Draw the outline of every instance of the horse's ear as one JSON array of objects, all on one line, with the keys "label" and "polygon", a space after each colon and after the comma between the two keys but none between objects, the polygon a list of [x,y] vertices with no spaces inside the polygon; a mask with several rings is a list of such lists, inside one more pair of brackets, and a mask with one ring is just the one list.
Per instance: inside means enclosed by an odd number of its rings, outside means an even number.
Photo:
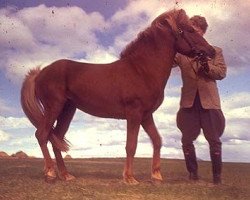
[{"label": "horse's ear", "polygon": [[194,30],[191,23],[190,22],[189,18],[186,14],[186,12],[182,9],[180,10],[179,11],[179,12],[177,16],[176,23],[177,23],[179,27],[183,28],[188,31],[191,32],[195,31]]},{"label": "horse's ear", "polygon": [[188,15],[187,17],[185,10],[181,9],[178,11],[178,13],[176,19],[177,23],[181,24],[182,23],[186,23],[188,19]]},{"label": "horse's ear", "polygon": [[166,15],[166,14],[159,16],[155,21],[157,27],[161,29],[165,29],[167,27],[171,28],[174,33],[178,32],[178,25],[182,23],[187,21],[188,18],[185,11],[182,9],[178,10],[171,11],[173,12],[171,13]]},{"label": "horse's ear", "polygon": [[185,10],[181,9],[180,8],[178,15],[181,19],[183,17],[186,18],[187,16]]}]

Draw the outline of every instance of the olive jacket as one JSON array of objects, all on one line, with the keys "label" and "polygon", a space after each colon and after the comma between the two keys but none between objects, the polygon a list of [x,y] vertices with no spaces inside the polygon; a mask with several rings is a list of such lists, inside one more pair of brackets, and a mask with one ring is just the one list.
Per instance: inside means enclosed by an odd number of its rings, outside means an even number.
[{"label": "olive jacket", "polygon": [[222,49],[214,46],[216,53],[215,58],[208,61],[209,69],[208,73],[201,69],[201,65],[196,60],[177,53],[175,60],[175,64],[174,66],[178,65],[180,67],[181,71],[183,86],[181,90],[181,94],[180,107],[183,108],[188,108],[192,107],[197,91],[200,97],[202,107],[205,109],[221,109],[220,99],[218,90],[216,80],[220,80],[226,77],[226,73],[227,69],[222,52]]}]

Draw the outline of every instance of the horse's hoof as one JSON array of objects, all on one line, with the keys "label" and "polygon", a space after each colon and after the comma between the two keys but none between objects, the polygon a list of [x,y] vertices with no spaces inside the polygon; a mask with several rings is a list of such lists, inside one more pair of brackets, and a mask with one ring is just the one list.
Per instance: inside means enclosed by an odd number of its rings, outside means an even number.
[{"label": "horse's hoof", "polygon": [[54,184],[56,181],[56,177],[54,176],[45,176],[45,182],[50,184]]},{"label": "horse's hoof", "polygon": [[123,181],[126,185],[137,185],[140,183],[133,177],[126,177],[128,178],[124,178]]},{"label": "horse's hoof", "polygon": [[163,181],[164,180],[156,179],[151,179],[151,183],[154,185],[162,185]]},{"label": "horse's hoof", "polygon": [[76,178],[76,177],[70,174],[68,174],[65,176],[65,180],[68,181],[75,180]]},{"label": "horse's hoof", "polygon": [[64,181],[69,181],[77,179],[76,178],[76,177],[68,173],[64,174],[60,174],[59,177],[59,178]]},{"label": "horse's hoof", "polygon": [[151,178],[153,180],[162,181],[163,179],[161,174],[160,171],[154,171],[156,172],[152,173]]},{"label": "horse's hoof", "polygon": [[45,182],[52,184],[56,182],[57,175],[56,174],[55,170],[52,168],[51,168],[45,171]]}]

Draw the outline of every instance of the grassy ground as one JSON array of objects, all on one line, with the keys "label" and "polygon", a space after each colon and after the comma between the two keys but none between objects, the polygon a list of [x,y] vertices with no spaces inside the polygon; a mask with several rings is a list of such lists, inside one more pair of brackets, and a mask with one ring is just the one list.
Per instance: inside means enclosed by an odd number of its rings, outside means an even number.
[{"label": "grassy ground", "polygon": [[65,161],[70,172],[78,178],[74,181],[66,182],[58,180],[55,184],[48,184],[44,182],[42,173],[43,165],[42,159],[0,159],[0,199],[17,200],[47,200],[56,199],[54,200],[67,199],[81,200],[90,199],[101,199],[105,200],[112,199],[127,199],[131,200],[135,199],[160,200],[173,200],[177,199],[188,200],[223,200],[250,199],[250,164],[238,163],[224,163],[223,174],[223,184],[219,186],[213,186],[211,183],[211,170],[210,162],[199,161],[199,169],[201,177],[201,181],[197,183],[188,182],[184,161],[180,160],[169,160],[162,159],[162,174],[164,178],[164,182],[160,185],[153,185],[150,181],[150,170],[151,160],[146,158],[136,158],[134,166],[136,178],[141,182],[136,186],[127,186],[122,181],[122,175],[124,159],[74,159]]}]

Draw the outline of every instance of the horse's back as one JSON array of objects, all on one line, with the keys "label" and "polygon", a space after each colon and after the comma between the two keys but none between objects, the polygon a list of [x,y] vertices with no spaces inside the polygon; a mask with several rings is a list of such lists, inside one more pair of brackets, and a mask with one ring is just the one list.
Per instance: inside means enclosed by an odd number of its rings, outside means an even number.
[{"label": "horse's back", "polygon": [[66,84],[66,83],[69,78],[69,76],[73,76],[74,77],[78,75],[76,74],[81,74],[91,68],[89,63],[82,63],[70,60],[62,59],[63,60],[58,60],[54,62],[46,67],[42,69],[40,73],[36,79],[36,84],[39,85],[44,85],[44,87],[49,87],[48,84],[53,84],[53,85],[57,83],[60,84]]},{"label": "horse's back", "polygon": [[103,117],[122,118],[124,117],[124,111],[121,99],[121,90],[119,84],[117,84],[117,69],[119,69],[119,64],[98,64],[84,63],[68,60],[58,60],[42,70],[36,80],[36,87],[38,98],[47,104],[51,105],[55,102],[63,103],[69,101],[81,110],[90,114]]}]

